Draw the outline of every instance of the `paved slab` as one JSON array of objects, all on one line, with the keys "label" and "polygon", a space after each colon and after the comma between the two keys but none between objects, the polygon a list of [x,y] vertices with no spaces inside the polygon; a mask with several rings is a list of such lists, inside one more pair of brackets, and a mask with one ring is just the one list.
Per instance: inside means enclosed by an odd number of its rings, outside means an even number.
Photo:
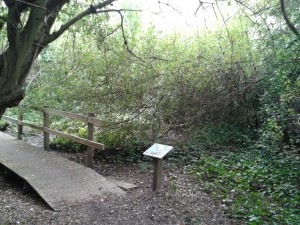
[{"label": "paved slab", "polygon": [[87,201],[96,196],[100,196],[104,198],[110,195],[125,195],[124,191],[93,170],[58,156],[54,153],[45,151],[43,149],[35,147],[21,141],[17,140],[11,136],[0,132],[0,163],[15,173],[28,182],[29,185],[36,190],[39,195],[43,198],[52,209],[59,210],[60,206],[67,204],[77,204],[81,202]]},{"label": "paved slab", "polygon": [[135,188],[139,187],[133,184],[122,181],[116,180],[114,178],[110,177],[106,177],[106,178],[109,182],[113,183],[119,187],[125,190],[129,190]]}]

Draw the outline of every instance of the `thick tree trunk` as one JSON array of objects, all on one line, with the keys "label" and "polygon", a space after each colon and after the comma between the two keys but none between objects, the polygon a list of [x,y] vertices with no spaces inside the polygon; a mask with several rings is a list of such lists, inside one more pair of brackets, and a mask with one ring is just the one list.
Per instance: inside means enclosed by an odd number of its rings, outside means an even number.
[{"label": "thick tree trunk", "polygon": [[[47,13],[45,9],[47,0],[39,0],[35,6],[24,5],[20,5],[18,1],[6,1],[8,9],[7,28],[8,47],[0,56],[0,118],[1,118],[6,109],[10,107],[17,106],[24,97],[24,93],[23,86],[27,76],[34,61],[40,50],[36,44],[42,42],[42,30],[46,25],[44,19]],[[26,8],[30,8],[30,13],[26,25],[22,27],[21,20],[21,14]]]},{"label": "thick tree trunk", "polygon": [[[23,88],[24,82],[37,55],[40,50],[31,46],[31,47],[24,49],[14,50],[16,49],[9,48],[5,53],[1,55],[0,66],[0,118],[1,118],[6,109],[12,107],[17,106],[21,101],[25,95]],[[25,50],[27,50],[27,54],[23,57]]]}]

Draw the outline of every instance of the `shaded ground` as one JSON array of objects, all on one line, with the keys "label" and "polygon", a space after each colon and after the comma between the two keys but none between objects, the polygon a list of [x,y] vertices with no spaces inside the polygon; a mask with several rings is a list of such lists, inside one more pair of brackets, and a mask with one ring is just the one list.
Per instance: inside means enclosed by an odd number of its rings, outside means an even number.
[{"label": "shaded ground", "polygon": [[[88,202],[83,204],[79,203],[75,206],[66,208],[59,212],[55,212],[48,209],[46,205],[36,196],[32,194],[23,196],[21,188],[9,183],[0,176],[0,224],[109,224],[120,224],[124,225],[135,224],[143,225],[162,224],[183,225],[194,224],[230,224],[223,214],[222,206],[214,204],[210,197],[202,191],[200,184],[191,180],[185,171],[185,168],[170,165],[166,163],[164,169],[164,180],[161,193],[152,193],[152,165],[148,163],[132,164],[100,162],[98,161],[95,166],[95,170],[103,175],[131,183],[136,184],[138,188],[128,191],[126,196],[121,198],[117,198],[113,196],[105,198],[92,199]],[[56,152],[61,156],[80,163],[85,163],[85,153],[79,153],[75,154]]]}]

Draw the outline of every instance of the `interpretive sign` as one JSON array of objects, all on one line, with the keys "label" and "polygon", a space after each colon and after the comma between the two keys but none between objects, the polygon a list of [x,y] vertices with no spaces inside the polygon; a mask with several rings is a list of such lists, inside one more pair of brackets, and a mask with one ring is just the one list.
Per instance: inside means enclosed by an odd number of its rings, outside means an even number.
[{"label": "interpretive sign", "polygon": [[156,143],[154,144],[148,149],[143,153],[144,155],[152,157],[161,159],[173,149],[173,147],[171,146],[159,144]]},{"label": "interpretive sign", "polygon": [[155,143],[148,149],[143,153],[145,156],[149,156],[153,158],[154,169],[153,178],[153,191],[159,191],[161,187],[162,179],[162,174],[163,162],[162,158],[172,150],[173,148],[172,146],[164,145]]}]

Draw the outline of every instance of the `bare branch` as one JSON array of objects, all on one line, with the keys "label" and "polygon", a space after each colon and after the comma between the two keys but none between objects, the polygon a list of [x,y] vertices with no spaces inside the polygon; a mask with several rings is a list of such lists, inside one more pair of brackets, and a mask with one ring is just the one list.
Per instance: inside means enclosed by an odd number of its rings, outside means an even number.
[{"label": "bare branch", "polygon": [[194,14],[196,16],[200,8],[202,7],[203,3],[201,0],[199,0],[199,4]]},{"label": "bare branch", "polygon": [[[239,5],[240,5],[244,8],[248,10],[254,15],[258,15],[262,20],[266,27],[269,32],[271,31],[271,30],[268,24],[264,18],[260,15],[259,14],[260,11],[265,10],[265,7],[262,7],[260,10],[256,11],[255,11],[252,9],[247,5],[243,2],[239,0],[235,0],[235,2]],[[247,18],[250,18],[243,9],[242,11]],[[250,21],[254,23],[255,24],[257,23],[255,22],[250,19]]]},{"label": "bare branch", "polygon": [[212,6],[216,3],[210,2],[205,2],[201,0],[198,0],[199,2],[198,6],[195,12],[194,13],[195,17],[202,6],[204,8],[203,6],[205,5],[203,4],[207,4]]},{"label": "bare branch", "polygon": [[26,5],[39,8],[46,10],[47,10],[47,8],[40,6],[36,4],[31,3],[26,1],[20,0],[16,0],[16,2],[24,3]]},{"label": "bare branch", "polygon": [[60,29],[52,34],[43,44],[44,45],[46,45],[54,41],[55,40],[59,37],[74,24],[83,18],[89,15],[97,13],[99,13],[102,11],[96,11],[103,8],[111,4],[117,0],[107,0],[105,1],[100,3],[94,6],[91,6],[87,9],[81,13],[76,16],[68,22],[66,24],[62,25]]},{"label": "bare branch", "polygon": [[145,61],[132,52],[133,51],[129,48],[127,39],[125,34],[124,27],[124,19],[122,13],[122,12],[127,11],[125,12],[131,11],[136,12],[140,12],[141,10],[123,9],[110,9],[106,10],[97,10],[96,13],[114,12],[118,13],[120,15],[121,23],[118,27],[113,30],[108,36],[114,33],[117,29],[121,28],[123,40],[124,40],[124,45],[125,45],[128,52],[133,56],[142,62],[145,63]]},{"label": "bare branch", "polygon": [[300,36],[300,34],[297,29],[292,23],[288,17],[287,14],[285,7],[285,3],[284,0],[280,0],[281,11],[284,19],[287,24],[289,28],[296,36]]},{"label": "bare branch", "polygon": [[165,2],[158,1],[159,6],[160,4],[170,7],[175,11],[179,13],[181,16],[182,14],[183,13],[178,10],[173,6],[168,3],[163,3]]},{"label": "bare branch", "polygon": [[122,14],[119,10],[118,12],[121,18],[121,29],[124,42],[124,44],[126,47],[128,52],[136,58],[143,62],[144,63],[146,62],[139,57],[134,54],[131,50],[128,45],[128,42],[125,35],[123,23],[124,23],[124,19]]}]

